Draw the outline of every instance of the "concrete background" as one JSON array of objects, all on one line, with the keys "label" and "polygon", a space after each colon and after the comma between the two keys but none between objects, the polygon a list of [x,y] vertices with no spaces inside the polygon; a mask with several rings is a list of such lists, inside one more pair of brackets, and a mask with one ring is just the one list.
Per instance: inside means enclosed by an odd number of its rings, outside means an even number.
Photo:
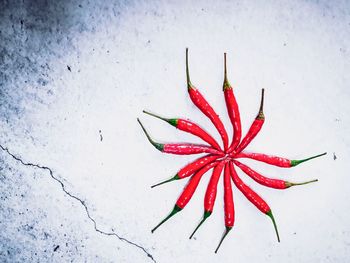
[{"label": "concrete background", "polygon": [[[350,5],[348,1],[219,1],[214,4],[208,1],[78,1],[0,1],[0,223],[0,262],[291,262],[347,262],[350,257],[350,206],[349,157]],[[213,252],[224,230],[221,179],[214,213],[198,233],[195,240],[187,239],[203,214],[203,195],[210,175],[204,177],[188,207],[152,235],[150,230],[169,212],[186,182],[180,181],[151,190],[150,185],[172,176],[195,156],[172,156],[159,153],[147,141],[136,121],[140,117],[154,138],[163,141],[200,141],[142,113],[143,108],[170,117],[188,117],[202,125],[218,138],[214,128],[191,103],[186,92],[184,59],[186,46],[190,48],[191,78],[220,115],[231,133],[222,93],[223,67],[223,51],[228,53],[229,78],[235,89],[245,133],[257,111],[261,87],[266,89],[265,124],[261,133],[248,148],[253,151],[269,153],[296,159],[327,151],[328,156],[291,169],[281,169],[254,162],[248,162],[257,170],[272,177],[298,181],[319,178],[319,183],[280,191],[267,189],[242,176],[272,207],[279,227],[282,242],[277,244],[270,219],[258,212],[235,188],[236,224],[216,256]]]}]

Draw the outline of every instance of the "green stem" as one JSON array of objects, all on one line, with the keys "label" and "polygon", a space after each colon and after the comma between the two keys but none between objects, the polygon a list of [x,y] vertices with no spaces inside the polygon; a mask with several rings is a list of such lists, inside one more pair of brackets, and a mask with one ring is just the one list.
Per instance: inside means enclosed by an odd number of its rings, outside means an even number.
[{"label": "green stem", "polygon": [[180,179],[178,175],[176,174],[175,176],[167,180],[161,182],[157,184],[151,186],[151,188],[153,188],[160,185],[170,182],[175,180],[179,180]]},{"label": "green stem", "polygon": [[309,160],[323,156],[327,154],[327,152],[324,152],[324,153],[313,156],[305,159],[297,160],[291,160],[290,163],[291,167],[293,167],[299,165],[299,164]]},{"label": "green stem", "polygon": [[149,115],[162,120],[169,123],[170,124],[176,127],[178,122],[178,119],[174,118],[171,119],[162,117],[153,113],[151,113],[145,110],[143,110],[143,113],[145,113]]},{"label": "green stem", "polygon": [[232,228],[233,227],[226,227],[226,230],[222,238],[221,239],[219,244],[215,251],[216,254],[219,249],[223,241],[227,235],[228,233]]},{"label": "green stem", "polygon": [[264,116],[263,110],[264,102],[264,89],[262,89],[261,100],[260,105],[259,112],[256,118],[257,119],[261,119],[262,121],[265,117]]},{"label": "green stem", "polygon": [[157,118],[167,122],[169,121],[169,119],[162,117],[153,113],[149,112],[145,110],[143,110],[143,113],[145,113],[149,115]]},{"label": "green stem", "polygon": [[188,48],[186,48],[186,71],[187,83],[188,89],[189,89],[193,88],[192,84],[190,80],[189,68],[188,61]]},{"label": "green stem", "polygon": [[273,223],[274,227],[277,237],[278,242],[280,242],[280,239],[276,223],[271,210],[270,211],[266,213],[271,219]]},{"label": "green stem", "polygon": [[226,53],[224,53],[224,79],[226,82],[227,78],[227,68],[226,57]]},{"label": "green stem", "polygon": [[211,214],[213,212],[207,211],[205,211],[203,217],[203,218],[196,228],[195,229],[189,238],[190,240],[199,228],[204,222]]},{"label": "green stem", "polygon": [[224,79],[223,90],[225,91],[226,89],[230,89],[231,87],[229,82],[227,78],[227,70],[226,57],[226,53],[224,53]]},{"label": "green stem", "polygon": [[139,119],[138,117],[137,120],[139,123],[145,134],[149,141],[154,147],[160,151],[163,151],[164,147],[164,144],[158,143],[154,141],[153,140],[147,132],[143,125]]},{"label": "green stem", "polygon": [[151,230],[152,233],[159,227],[169,219],[177,213],[183,209],[176,205],[175,206],[169,215],[160,222],[156,227]]},{"label": "green stem", "polygon": [[310,183],[316,182],[319,180],[317,179],[313,179],[315,180],[305,181],[307,182],[295,183],[290,182],[286,181],[285,183],[287,189],[288,188],[292,186],[301,185],[309,184]]}]

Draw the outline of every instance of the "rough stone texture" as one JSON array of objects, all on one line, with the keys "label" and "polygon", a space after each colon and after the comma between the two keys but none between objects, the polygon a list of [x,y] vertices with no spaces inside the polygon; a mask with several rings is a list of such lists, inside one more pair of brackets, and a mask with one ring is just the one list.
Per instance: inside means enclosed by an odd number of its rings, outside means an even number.
[{"label": "rough stone texture", "polygon": [[[0,247],[0,262],[160,262],[282,262],[344,262],[350,257],[349,170],[349,142],[350,24],[350,6],[348,1],[263,1],[219,1],[214,4],[209,1],[0,1]],[[222,53],[228,52],[229,75],[236,92],[245,133],[256,113],[261,87],[266,89],[265,113],[267,120],[262,132],[250,147],[252,151],[272,153],[296,159],[325,151],[329,153],[326,157],[289,170],[278,169],[261,164],[251,163],[253,167],[267,175],[299,181],[315,178],[321,180],[316,184],[277,192],[258,186],[244,176],[242,177],[270,203],[279,226],[282,242],[277,245],[269,218],[262,216],[235,188],[236,224],[217,255],[213,253],[223,231],[222,186],[219,190],[215,212],[198,233],[194,241],[187,238],[202,216],[202,201],[208,176],[201,183],[196,194],[186,209],[152,235],[149,230],[171,209],[185,182],[181,181],[151,191],[150,185],[171,176],[194,157],[178,157],[162,155],[149,145],[135,120],[144,108],[168,116],[185,116],[198,122],[218,138],[216,131],[191,103],[186,94],[184,67],[184,47],[190,47],[191,78],[213,105],[231,132],[222,94]],[[154,138],[166,141],[200,141],[143,115],[142,119]]]}]

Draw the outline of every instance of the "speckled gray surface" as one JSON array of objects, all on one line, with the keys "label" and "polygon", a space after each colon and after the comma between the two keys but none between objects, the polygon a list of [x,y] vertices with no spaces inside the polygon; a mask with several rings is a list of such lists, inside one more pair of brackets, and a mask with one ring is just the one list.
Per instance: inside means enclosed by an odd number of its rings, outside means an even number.
[{"label": "speckled gray surface", "polygon": [[[0,1],[0,230],[0,262],[233,262],[288,262],[346,262],[350,255],[349,157],[350,143],[349,137],[350,61],[350,4],[346,1],[258,1],[219,1],[214,4],[207,1],[77,1]],[[216,256],[213,252],[223,231],[223,201],[218,197],[215,213],[194,240],[189,241],[188,237],[202,215],[202,201],[208,176],[200,185],[188,208],[153,235],[149,231],[172,207],[185,182],[178,182],[152,191],[149,186],[172,175],[194,157],[178,157],[162,155],[148,144],[135,120],[140,115],[154,137],[166,141],[197,141],[157,121],[141,115],[142,109],[148,109],[166,116],[186,116],[200,123],[216,136],[215,130],[190,103],[186,93],[184,66],[184,47],[190,47],[192,81],[198,85],[229,128],[222,93],[222,53],[228,52],[230,78],[235,87],[245,132],[255,114],[261,87],[266,89],[265,113],[267,121],[261,134],[251,146],[251,150],[298,158],[325,151],[329,153],[326,157],[291,170],[281,170],[254,163],[253,167],[273,177],[282,177],[296,181],[318,178],[318,184],[283,191],[274,191],[258,186],[244,177],[272,206],[279,225],[282,242],[277,244],[269,221],[247,202],[238,191],[234,190],[237,214],[236,226]]]}]

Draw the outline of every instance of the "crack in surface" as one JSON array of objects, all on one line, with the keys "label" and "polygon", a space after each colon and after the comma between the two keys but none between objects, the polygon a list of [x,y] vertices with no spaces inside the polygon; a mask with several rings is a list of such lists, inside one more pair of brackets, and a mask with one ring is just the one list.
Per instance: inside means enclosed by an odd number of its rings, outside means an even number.
[{"label": "crack in surface", "polygon": [[7,148],[3,147],[0,143],[0,148],[4,151],[14,159],[19,162],[23,165],[25,166],[29,166],[37,168],[48,171],[52,179],[59,183],[61,187],[65,194],[67,194],[70,198],[74,199],[80,203],[84,208],[89,219],[93,223],[95,231],[103,235],[110,236],[115,236],[121,241],[125,242],[142,250],[152,261],[156,263],[156,262],[152,255],[143,247],[119,235],[113,231],[114,232],[107,232],[103,231],[97,227],[97,224],[95,220],[90,214],[89,210],[87,206],[83,200],[67,191],[64,184],[61,180],[54,176],[52,169],[46,166],[42,166],[38,164],[29,163],[25,162],[20,158],[13,154]]}]

